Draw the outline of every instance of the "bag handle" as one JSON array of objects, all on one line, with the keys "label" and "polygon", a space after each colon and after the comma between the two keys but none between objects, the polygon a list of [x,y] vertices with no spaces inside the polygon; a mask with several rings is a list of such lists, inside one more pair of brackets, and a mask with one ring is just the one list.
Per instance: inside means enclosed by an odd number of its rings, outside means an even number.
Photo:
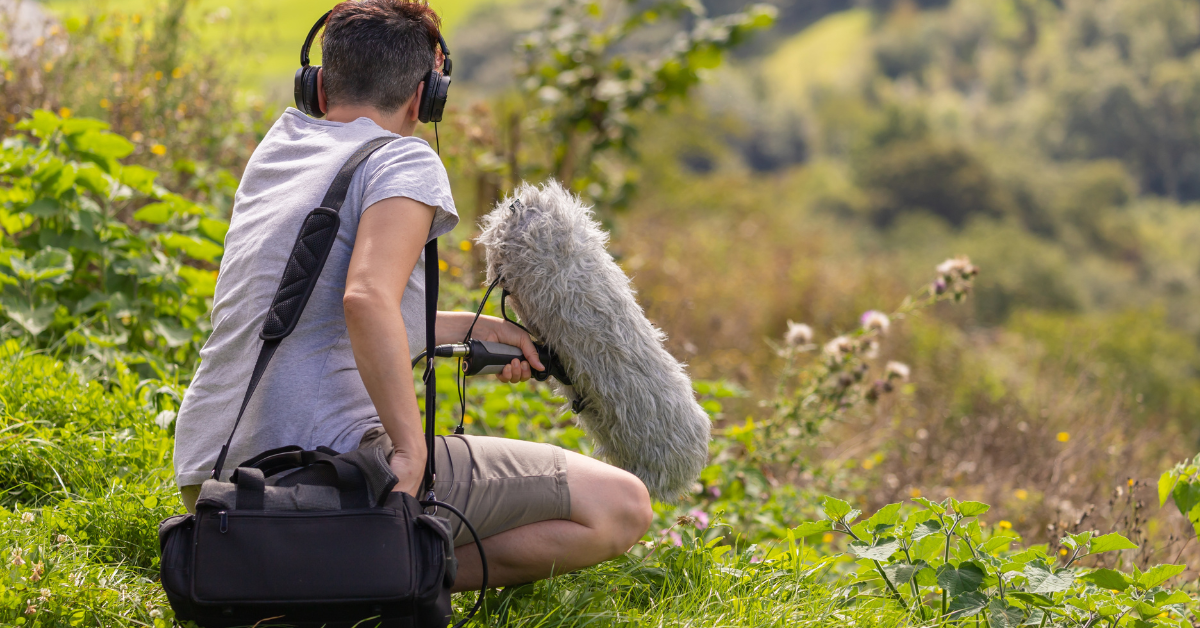
[{"label": "bag handle", "polygon": [[[319,278],[340,227],[340,211],[356,170],[363,161],[381,147],[393,141],[396,137],[380,137],[363,144],[348,158],[335,177],[318,208],[309,213],[301,227],[274,298],[268,310],[260,336],[264,341],[259,353],[237,417],[226,443],[222,446],[210,477],[219,480],[234,434],[253,394],[280,342],[293,331]],[[430,243],[435,249],[435,261],[433,271],[436,275],[436,240]],[[426,323],[432,329],[435,321],[430,317]],[[435,291],[426,298],[436,300],[436,282]],[[432,459],[432,448],[428,456]]]}]

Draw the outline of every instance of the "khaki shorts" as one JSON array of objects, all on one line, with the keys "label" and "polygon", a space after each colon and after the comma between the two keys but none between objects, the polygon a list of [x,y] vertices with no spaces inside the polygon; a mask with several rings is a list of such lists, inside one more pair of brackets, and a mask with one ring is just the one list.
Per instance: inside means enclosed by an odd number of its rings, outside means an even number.
[{"label": "khaki shorts", "polygon": [[[461,435],[435,438],[435,461],[437,472],[435,491],[438,500],[446,502],[463,512],[483,538],[538,521],[570,518],[570,495],[567,482],[565,451],[556,446],[504,438]],[[472,542],[471,534],[454,514],[442,512],[453,523],[456,547]],[[200,485],[189,485],[180,488],[183,501],[189,512],[193,512]],[[359,448],[370,446],[387,435],[381,426],[365,432]]]}]

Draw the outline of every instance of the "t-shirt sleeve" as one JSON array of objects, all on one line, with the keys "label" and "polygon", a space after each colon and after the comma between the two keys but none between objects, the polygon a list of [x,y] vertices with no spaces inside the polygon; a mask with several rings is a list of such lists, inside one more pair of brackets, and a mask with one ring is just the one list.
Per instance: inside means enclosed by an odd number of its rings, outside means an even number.
[{"label": "t-shirt sleeve", "polygon": [[373,168],[368,171],[362,206],[363,211],[380,201],[394,197],[409,198],[436,208],[429,236],[430,240],[451,231],[457,224],[459,219],[451,193],[446,170],[440,158],[426,142],[418,138],[407,137],[396,140],[379,149],[367,162]]}]

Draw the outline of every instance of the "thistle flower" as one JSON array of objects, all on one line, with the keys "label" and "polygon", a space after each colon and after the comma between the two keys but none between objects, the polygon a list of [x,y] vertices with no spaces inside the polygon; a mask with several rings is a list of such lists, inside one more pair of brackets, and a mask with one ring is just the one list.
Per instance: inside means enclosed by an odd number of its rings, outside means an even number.
[{"label": "thistle flower", "polygon": [[880,347],[879,342],[872,339],[862,344],[862,356],[868,360],[872,360],[878,357]]},{"label": "thistle flower", "polygon": [[936,271],[941,275],[945,277],[953,277],[954,275],[965,276],[970,271],[974,269],[969,260],[966,256],[958,256],[960,257],[951,258],[944,261],[936,267]]},{"label": "thistle flower", "polygon": [[689,513],[688,515],[682,515],[678,516],[676,521],[676,525],[687,527],[690,526],[695,527],[700,522],[696,517]]},{"label": "thistle flower", "polygon": [[824,345],[823,352],[832,357],[840,357],[853,351],[853,344],[849,337],[845,336],[838,336]]},{"label": "thistle flower", "polygon": [[886,334],[890,326],[890,321],[887,315],[881,312],[874,310],[869,310],[861,315],[861,323],[864,330],[869,331],[877,331],[881,334]]},{"label": "thistle flower", "polygon": [[910,375],[910,367],[903,363],[896,361],[889,361],[885,368],[885,375],[888,380],[897,379],[901,381],[907,381]]},{"label": "thistle flower", "polygon": [[812,343],[814,336],[813,329],[808,325],[787,320],[788,329],[784,337],[785,342],[788,346],[795,347],[800,347],[808,345]]},{"label": "thistle flower", "polygon": [[932,288],[935,295],[941,295],[945,293],[947,288],[947,284],[944,278],[939,277],[934,283]]}]

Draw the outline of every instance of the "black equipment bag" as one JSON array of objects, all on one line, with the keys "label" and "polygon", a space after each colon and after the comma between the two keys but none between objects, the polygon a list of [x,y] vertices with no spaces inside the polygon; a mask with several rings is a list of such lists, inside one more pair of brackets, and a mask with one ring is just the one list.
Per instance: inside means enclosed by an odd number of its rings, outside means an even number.
[{"label": "black equipment bag", "polygon": [[264,342],[228,441],[221,449],[210,480],[203,483],[194,515],[177,515],[160,522],[161,582],[178,620],[192,620],[205,627],[255,625],[336,626],[446,627],[451,618],[450,591],[457,567],[448,519],[423,513],[424,506],[435,506],[461,516],[452,506],[434,500],[433,352],[438,287],[436,239],[425,246],[428,357],[425,370],[427,464],[423,489],[428,491],[426,502],[392,489],[398,481],[387,464],[388,438],[377,447],[340,454],[326,447],[310,452],[295,446],[267,451],[239,465],[227,482],[220,479],[228,448],[249,401],[279,343],[295,328],[336,238],[340,222],[339,213],[355,170],[370,154],[395,138],[381,137],[364,144],[342,166],[319,207],[306,216],[260,334]]}]

